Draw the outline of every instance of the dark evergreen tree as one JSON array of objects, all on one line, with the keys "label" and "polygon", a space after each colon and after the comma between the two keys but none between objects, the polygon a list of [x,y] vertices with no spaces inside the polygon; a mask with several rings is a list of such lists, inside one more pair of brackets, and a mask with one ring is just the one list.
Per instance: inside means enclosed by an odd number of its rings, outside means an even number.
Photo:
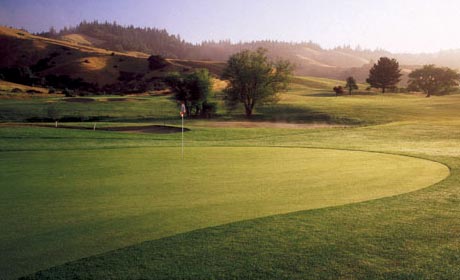
[{"label": "dark evergreen tree", "polygon": [[370,84],[370,86],[374,88],[378,88],[382,89],[382,93],[385,93],[386,89],[395,86],[399,82],[402,75],[400,72],[399,63],[395,59],[391,59],[387,57],[381,57],[377,63],[373,65],[369,72],[369,77],[366,81]]}]

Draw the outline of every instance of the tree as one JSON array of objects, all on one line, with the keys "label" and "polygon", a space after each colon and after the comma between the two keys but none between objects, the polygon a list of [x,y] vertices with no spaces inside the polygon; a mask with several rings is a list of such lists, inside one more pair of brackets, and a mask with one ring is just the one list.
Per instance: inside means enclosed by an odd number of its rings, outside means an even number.
[{"label": "tree", "polygon": [[48,33],[49,37],[54,38],[58,37],[57,36],[57,32],[55,28],[53,27],[55,26],[51,26],[49,29]]},{"label": "tree", "polygon": [[261,48],[255,51],[244,50],[231,56],[228,60],[222,76],[224,79],[228,80],[228,87],[224,90],[225,96],[225,101],[228,108],[233,109],[240,103],[244,105],[246,117],[250,117],[256,104],[271,103],[276,103],[278,99],[277,93],[287,90],[293,68],[292,64],[289,61],[281,60],[274,62],[269,61],[265,49]]},{"label": "tree", "polygon": [[212,84],[210,75],[208,69],[196,69],[193,73],[187,74],[171,73],[165,80],[166,84],[170,87],[174,94],[174,99],[185,105],[187,112],[187,116],[196,115],[194,116],[203,115],[208,116],[210,112],[205,112],[210,106],[207,100],[209,94],[211,90]]},{"label": "tree", "polygon": [[371,87],[377,88],[381,88],[383,93],[385,93],[385,90],[390,87],[394,87],[400,80],[401,75],[400,71],[399,64],[395,59],[391,59],[386,57],[381,57],[377,63],[373,65],[369,72],[369,77],[366,81],[371,85]]},{"label": "tree", "polygon": [[419,90],[423,91],[426,95],[426,97],[430,97],[433,94],[442,94],[450,92],[456,86],[458,86],[460,80],[460,76],[458,72],[447,67],[441,68],[431,64],[432,65],[425,65],[421,68],[413,71],[409,74],[409,81],[408,88],[412,90]]},{"label": "tree", "polygon": [[356,85],[356,80],[351,76],[346,79],[346,83],[345,88],[347,88],[349,92],[349,96],[350,95],[352,94],[352,90],[357,90],[359,88],[357,84]]}]

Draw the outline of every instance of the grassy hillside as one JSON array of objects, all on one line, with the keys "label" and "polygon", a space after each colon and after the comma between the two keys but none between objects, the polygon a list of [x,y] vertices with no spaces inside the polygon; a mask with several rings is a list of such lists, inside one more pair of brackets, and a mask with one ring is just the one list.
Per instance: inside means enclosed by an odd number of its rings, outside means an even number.
[{"label": "grassy hillside", "polygon": [[82,43],[83,37],[73,36],[74,40],[57,40],[33,35],[23,31],[4,27],[0,27],[0,39],[2,43],[0,47],[0,68],[29,66],[37,76],[42,77],[49,75],[66,75],[74,79],[81,78],[84,82],[96,84],[101,87],[119,82],[124,73],[138,76],[137,80],[148,81],[156,77],[161,77],[168,71],[188,71],[194,68],[208,68],[212,74],[218,75],[223,67],[223,63],[198,61],[183,61],[179,60],[167,61],[165,68],[153,71],[149,71],[147,59],[150,54],[130,51],[126,52],[118,52],[95,47]]},{"label": "grassy hillside", "polygon": [[0,92],[6,93],[10,95],[11,97],[18,96],[20,92],[26,92],[28,91],[34,94],[38,93],[42,94],[46,94],[50,91],[48,89],[41,87],[36,87],[19,84],[0,80]]},{"label": "grassy hillside", "polygon": [[[214,42],[204,42],[198,45],[194,45],[181,39],[179,35],[169,34],[167,30],[162,30],[154,28],[142,28],[131,26],[122,26],[115,23],[92,21],[94,22],[82,22],[76,26],[52,34],[45,32],[44,36],[56,38],[86,46],[92,46],[121,51],[131,51],[160,54],[167,57],[183,59],[225,61],[232,54],[244,49],[254,50],[260,47],[267,48],[272,58],[279,58],[288,59],[297,64],[296,70],[298,75],[303,75],[344,79],[348,76],[353,76],[363,83],[373,62],[384,56],[397,59],[403,67],[412,70],[426,64],[433,64],[450,67],[456,69],[460,68],[460,50],[447,50],[434,53],[411,54],[405,53],[393,53],[383,50],[373,50],[349,47],[345,46],[332,49],[324,49],[320,46],[312,42],[293,43],[274,41],[259,41],[232,43],[228,41]],[[407,73],[403,72],[403,81],[407,80]]]}]

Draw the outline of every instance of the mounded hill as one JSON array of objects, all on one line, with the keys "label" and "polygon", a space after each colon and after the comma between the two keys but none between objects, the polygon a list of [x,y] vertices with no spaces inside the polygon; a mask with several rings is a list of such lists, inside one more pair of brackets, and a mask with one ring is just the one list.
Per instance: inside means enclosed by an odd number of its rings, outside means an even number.
[{"label": "mounded hill", "polygon": [[148,59],[150,54],[135,51],[121,52],[92,46],[87,42],[100,42],[96,39],[79,35],[67,36],[67,40],[63,40],[48,38],[31,34],[22,30],[0,27],[0,67],[4,76],[13,72],[13,76],[28,75],[30,84],[40,84],[45,77],[48,82],[65,83],[61,85],[56,83],[56,87],[62,88],[67,87],[83,88],[90,91],[96,89],[114,92],[127,90],[138,91],[160,87],[161,79],[167,72],[176,71],[182,72],[191,70],[195,68],[208,68],[214,75],[219,75],[223,67],[223,63],[206,61],[190,60],[166,59],[163,66],[156,69],[150,69]]}]

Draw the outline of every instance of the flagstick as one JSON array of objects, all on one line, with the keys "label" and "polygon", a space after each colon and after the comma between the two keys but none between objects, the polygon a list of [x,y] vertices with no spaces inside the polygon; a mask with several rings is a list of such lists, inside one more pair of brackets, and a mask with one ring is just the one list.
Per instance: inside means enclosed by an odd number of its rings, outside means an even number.
[{"label": "flagstick", "polygon": [[182,160],[184,157],[184,135],[183,137],[184,131],[184,118],[183,114],[181,114],[182,122]]}]

